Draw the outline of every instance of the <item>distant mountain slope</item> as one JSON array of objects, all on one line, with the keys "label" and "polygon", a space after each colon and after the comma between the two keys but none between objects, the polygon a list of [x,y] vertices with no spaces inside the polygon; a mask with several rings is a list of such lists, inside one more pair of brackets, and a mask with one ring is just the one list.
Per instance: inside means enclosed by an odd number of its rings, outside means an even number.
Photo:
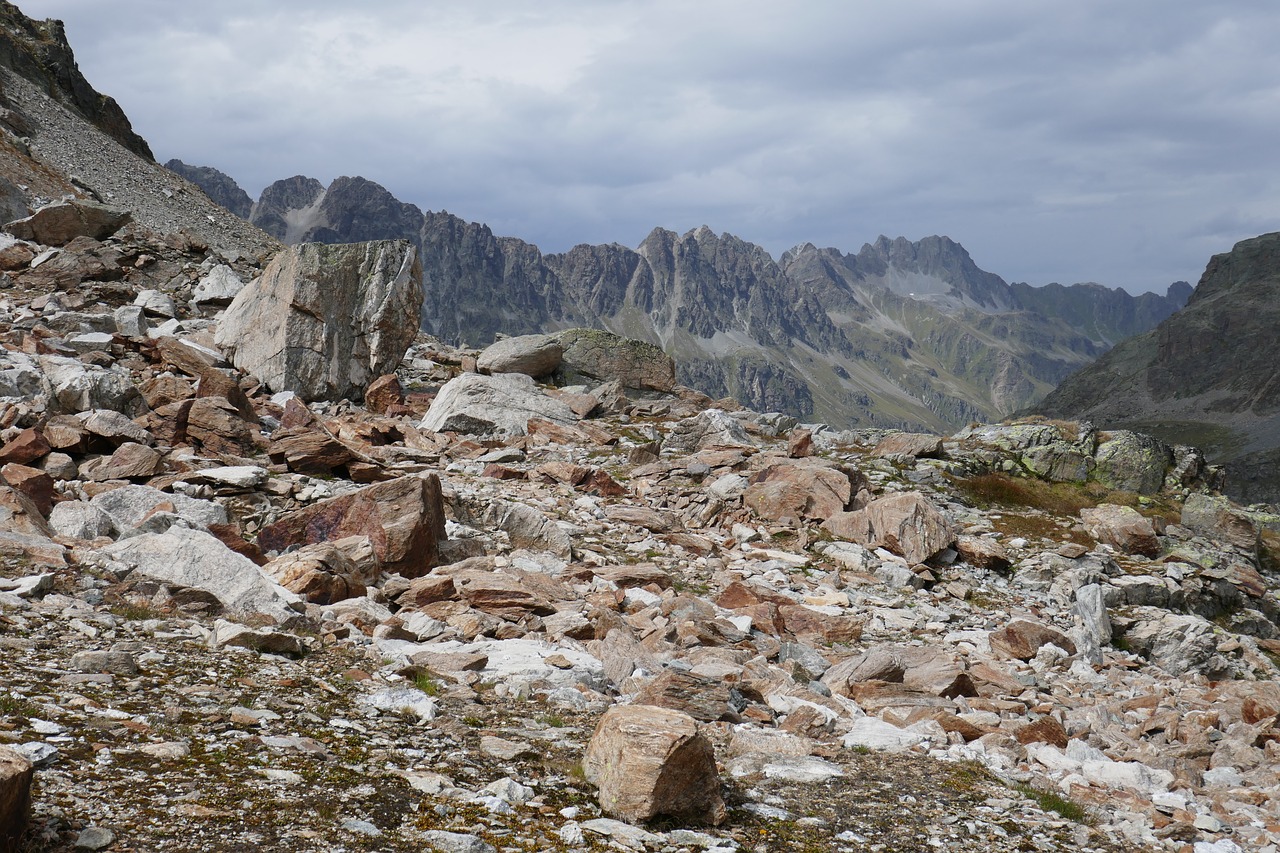
[{"label": "distant mountain slope", "polygon": [[423,328],[450,343],[484,346],[500,334],[524,334],[582,325],[603,328],[658,344],[678,360],[681,381],[714,396],[733,396],[757,410],[777,410],[834,424],[951,430],[971,421],[998,420],[1044,397],[1058,382],[1128,336],[1148,329],[1180,307],[1190,286],[1174,285],[1165,296],[1146,294],[1140,297],[1094,285],[1055,286],[1043,294],[980,269],[960,244],[938,235],[918,241],[881,237],[852,255],[804,244],[775,260],[761,247],[704,226],[684,234],[656,228],[637,247],[580,245],[556,255],[444,212],[425,212],[398,200],[382,186],[358,177],[340,177],[329,186],[299,175],[267,187],[249,215],[252,222],[284,242],[340,242],[399,237],[416,240],[421,249],[425,295]]},{"label": "distant mountain slope", "polygon": [[1035,408],[1044,414],[1088,418],[1103,427],[1123,426],[1141,429],[1169,440],[1196,444],[1208,450],[1213,461],[1227,463],[1231,493],[1240,500],[1280,501],[1280,351],[1276,331],[1280,323],[1280,233],[1271,233],[1237,243],[1229,253],[1214,255],[1184,309],[1165,320],[1152,331],[1122,343],[1093,364],[1068,379]]}]

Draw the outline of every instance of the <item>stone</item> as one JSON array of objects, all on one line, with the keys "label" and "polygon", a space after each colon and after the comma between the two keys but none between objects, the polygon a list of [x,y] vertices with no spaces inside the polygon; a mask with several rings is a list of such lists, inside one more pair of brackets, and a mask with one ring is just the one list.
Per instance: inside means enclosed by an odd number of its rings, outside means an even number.
[{"label": "stone", "polygon": [[1161,545],[1152,521],[1130,507],[1108,504],[1102,504],[1096,507],[1086,507],[1079,512],[1087,533],[1101,543],[1111,545],[1124,553],[1156,557],[1161,553]]},{"label": "stone", "polygon": [[936,458],[941,457],[943,440],[940,436],[916,433],[890,433],[882,438],[871,451],[872,455],[883,457],[897,457]]},{"label": "stone", "polygon": [[75,540],[88,540],[100,537],[114,537],[118,531],[111,517],[100,507],[81,501],[62,501],[54,506],[48,517],[50,527],[61,538]]},{"label": "stone", "polygon": [[262,275],[240,291],[222,316],[214,339],[237,367],[258,377],[272,392],[292,391],[304,400],[360,399],[372,378],[393,372],[417,333],[422,302],[421,270],[415,249],[406,242],[380,241],[337,245],[311,243],[287,247],[274,258]]},{"label": "stone", "polygon": [[228,305],[246,285],[230,266],[220,264],[215,266],[198,281],[192,296],[192,302],[198,305]]},{"label": "stone", "polygon": [[557,339],[562,348],[562,359],[565,370],[606,382],[617,381],[623,388],[664,392],[672,392],[676,385],[674,360],[655,345],[622,337],[606,331],[580,328],[567,330],[558,334]]},{"label": "stone", "polygon": [[803,463],[780,463],[767,466],[753,476],[743,495],[744,503],[763,519],[777,521],[787,518],[795,520],[823,520],[846,510],[859,486],[865,485],[865,480],[852,476],[844,470],[823,465]]},{"label": "stone", "polygon": [[90,505],[105,512],[122,534],[134,530],[156,511],[170,512],[180,517],[192,526],[203,527],[212,524],[227,524],[228,518],[225,508],[215,503],[178,494],[171,494],[143,485],[128,485],[98,494],[90,501]]},{"label": "stone", "polygon": [[137,661],[132,654],[125,651],[83,651],[75,654],[71,661],[71,668],[77,672],[92,673],[109,673],[129,677],[135,676],[140,672]]},{"label": "stone", "polygon": [[210,639],[210,645],[215,648],[232,647],[249,649],[260,653],[299,657],[307,652],[306,644],[298,637],[288,632],[275,630],[268,627],[254,628],[218,618],[214,624],[213,633]]},{"label": "stone", "polygon": [[750,447],[755,444],[740,420],[736,419],[717,409],[709,409],[693,417],[680,420],[673,426],[663,442],[663,448],[680,453],[693,453],[704,448],[722,446]]},{"label": "stone", "polygon": [[961,535],[956,538],[954,546],[961,559],[974,567],[999,571],[1005,571],[1012,565],[1008,552],[1000,542],[994,539],[982,536]]},{"label": "stone", "polygon": [[1014,732],[1014,736],[1020,744],[1043,743],[1050,744],[1062,749],[1066,748],[1068,744],[1068,735],[1065,729],[1059,721],[1053,717],[1046,715],[1018,728]]},{"label": "stone", "polygon": [[130,442],[146,445],[152,444],[154,439],[151,433],[136,424],[133,420],[117,411],[106,409],[97,409],[82,413],[79,416],[89,434],[99,437],[117,446]]},{"label": "stone", "polygon": [[922,733],[901,728],[878,718],[868,716],[855,719],[850,730],[841,740],[842,745],[847,748],[863,747],[891,753],[905,752],[911,750],[927,738]]},{"label": "stone", "polygon": [[115,833],[111,830],[103,827],[90,825],[79,832],[74,844],[76,849],[93,851],[105,849],[115,842]]},{"label": "stone", "polygon": [[1022,619],[1014,619],[1004,627],[990,634],[991,650],[1008,658],[1026,660],[1032,659],[1043,645],[1052,644],[1072,655],[1076,653],[1076,647],[1066,634],[1050,626]]},{"label": "stone", "polygon": [[342,470],[357,458],[352,450],[326,432],[319,429],[303,426],[277,430],[272,434],[268,451],[269,458],[276,464],[283,464],[291,471],[317,476],[329,476],[336,470]]},{"label": "stone", "polygon": [[429,830],[421,833],[422,839],[429,845],[429,849],[443,853],[497,853],[496,848],[474,835],[438,830]]},{"label": "stone", "polygon": [[71,199],[43,206],[28,217],[7,223],[4,230],[18,238],[49,246],[62,246],[79,237],[101,239],[111,235],[130,222],[132,217],[128,211],[114,209],[101,204],[81,199]]},{"label": "stone", "polygon": [[17,850],[19,841],[27,826],[31,800],[31,787],[34,775],[33,763],[22,754],[6,746],[0,745],[0,848]]},{"label": "stone", "polygon": [[613,706],[603,715],[590,740],[583,765],[587,780],[598,786],[600,805],[605,814],[632,823],[645,822],[659,816],[715,825],[724,822],[726,811],[711,743],[699,732],[696,721],[685,713],[649,706]]},{"label": "stone", "polygon": [[213,595],[228,612],[244,617],[260,614],[278,623],[294,620],[303,606],[300,598],[267,578],[252,561],[232,551],[207,532],[175,526],[163,533],[144,533],[102,548],[94,557],[122,564],[141,576],[183,587],[199,590]]},{"label": "stone", "polygon": [[1259,541],[1259,530],[1251,518],[1227,498],[1194,492],[1187,496],[1182,509],[1180,519],[1181,525],[1201,535],[1222,539],[1231,545],[1252,554],[1257,552]]},{"label": "stone", "polygon": [[491,437],[524,435],[528,433],[530,420],[535,418],[548,420],[557,425],[572,426],[580,419],[566,404],[541,392],[530,377],[516,372],[488,376],[477,374],[464,374],[449,381],[440,390],[418,428],[432,432],[453,432]]},{"label": "stone", "polygon": [[833,514],[822,526],[836,536],[872,548],[882,547],[905,558],[912,564],[922,563],[950,546],[956,540],[948,519],[920,492],[906,492],[875,499],[858,511]]},{"label": "stone", "polygon": [[0,477],[6,483],[29,498],[41,515],[47,517],[52,510],[55,493],[55,483],[53,477],[42,470],[14,463],[9,463],[0,467]]},{"label": "stone", "polygon": [[100,482],[109,480],[128,479],[148,479],[164,471],[163,456],[151,447],[133,442],[125,442],[118,447],[110,457],[83,463],[80,467],[80,473],[83,478]]},{"label": "stone", "polygon": [[1093,475],[1096,480],[1110,488],[1142,494],[1153,494],[1159,492],[1164,483],[1166,474],[1173,465],[1173,454],[1169,446],[1151,436],[1124,430],[1103,433],[1094,454],[1096,465]]},{"label": "stone", "polygon": [[1199,616],[1178,614],[1148,608],[1140,621],[1124,633],[1124,640],[1134,652],[1146,658],[1172,675],[1181,675],[1192,672],[1199,672],[1213,676],[1222,675],[1223,663],[1217,656],[1217,642],[1214,636],[1214,626]]},{"label": "stone", "polygon": [[548,335],[524,335],[499,340],[484,349],[477,358],[477,369],[483,373],[519,373],[535,378],[545,377],[556,371],[561,365],[564,348],[555,337]]},{"label": "stone", "polygon": [[738,713],[732,706],[733,699],[729,686],[723,680],[672,669],[668,669],[641,688],[632,701],[636,705],[648,705],[680,711],[702,722],[713,722],[722,720],[737,721]]},{"label": "stone", "polygon": [[495,499],[487,506],[481,519],[486,524],[506,532],[512,545],[517,548],[549,552],[567,559],[572,556],[572,542],[568,534],[543,513],[532,507],[513,501]]},{"label": "stone", "polygon": [[264,551],[282,552],[290,546],[337,540],[350,536],[368,536],[383,570],[411,578],[426,574],[437,561],[440,543],[445,539],[443,499],[438,476],[432,474],[418,476],[403,476],[391,481],[367,486],[353,493],[330,499],[290,513],[259,531],[258,544]]},{"label": "stone", "polygon": [[365,390],[364,399],[365,405],[368,411],[378,414],[386,414],[395,407],[404,405],[405,401],[404,391],[396,374],[392,373],[380,376],[373,380]]},{"label": "stone", "polygon": [[133,304],[142,309],[145,314],[167,318],[173,318],[177,316],[177,307],[173,297],[156,289],[146,289],[138,293]]},{"label": "stone", "polygon": [[39,459],[53,450],[41,431],[34,428],[28,428],[23,430],[10,440],[6,441],[0,449],[0,464],[14,463],[26,465]]},{"label": "stone", "polygon": [[[128,373],[117,366],[106,368],[58,355],[43,355],[38,360],[58,410],[67,414],[98,410],[108,410],[130,418],[142,413],[145,403]],[[53,444],[46,425],[45,436]]]},{"label": "stone", "polygon": [[271,560],[262,567],[263,571],[283,587],[297,594],[309,602],[323,605],[364,595],[368,584],[376,579],[360,571],[359,567],[341,549],[331,542],[320,542],[307,545]]}]

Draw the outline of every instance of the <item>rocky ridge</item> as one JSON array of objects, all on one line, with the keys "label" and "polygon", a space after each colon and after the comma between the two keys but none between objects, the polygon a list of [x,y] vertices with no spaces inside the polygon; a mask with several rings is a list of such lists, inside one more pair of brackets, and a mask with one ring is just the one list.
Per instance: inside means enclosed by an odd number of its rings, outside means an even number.
[{"label": "rocky ridge", "polygon": [[[423,329],[450,344],[488,345],[499,334],[536,334],[587,325],[657,344],[678,360],[681,382],[715,396],[732,396],[759,410],[777,410],[842,426],[953,429],[971,421],[997,419],[1037,401],[1066,376],[1126,337],[1147,330],[1182,305],[1190,288],[1181,282],[1164,295],[1133,296],[1094,285],[1036,288],[1006,282],[978,268],[962,247],[943,236],[916,241],[880,239],[853,255],[805,244],[775,260],[757,245],[703,227],[681,235],[657,228],[636,248],[580,245],[562,254],[543,254],[536,247],[444,212],[423,212],[362,177],[340,177],[328,186],[300,175],[267,187],[248,217],[283,242],[409,239],[419,246],[424,275]],[[222,192],[230,178],[217,172],[210,192]]]},{"label": "rocky ridge", "polygon": [[1280,398],[1276,391],[1276,365],[1271,330],[1276,319],[1276,294],[1280,279],[1280,234],[1267,234],[1237,243],[1230,252],[1213,256],[1185,308],[1149,332],[1126,342],[1067,380],[1035,408],[1047,414],[1087,417],[1100,425],[1142,429],[1172,441],[1192,442],[1204,447],[1214,461],[1226,465],[1231,475],[1227,487],[1233,496],[1242,501],[1280,502]]},{"label": "rocky ridge", "polygon": [[[973,426],[953,436],[833,428],[712,400],[687,388],[637,391],[602,376],[577,387],[546,387],[519,373],[469,374],[473,365],[511,364],[422,337],[358,401],[277,394],[232,366],[213,343],[227,303],[196,299],[228,276],[216,253],[126,227],[111,236],[68,240],[56,276],[30,262],[50,247],[14,240],[1,308],[0,643],[6,648],[0,740],[36,768],[30,849],[190,849],[743,850],[1085,849],[1274,850],[1280,836],[1280,779],[1275,775],[1280,588],[1273,573],[1278,520],[1213,495],[1221,476],[1195,449],[1078,423],[1041,421]],[[668,761],[713,759],[715,773],[689,770],[705,811],[662,818],[662,796],[636,788],[649,758],[619,782],[588,758],[643,749],[600,723],[608,710],[649,708],[671,715]],[[449,390],[480,379],[521,389],[520,418],[498,431],[485,399]],[[80,270],[99,270],[109,258],[123,273],[66,284]],[[677,749],[694,732],[707,746]]]}]

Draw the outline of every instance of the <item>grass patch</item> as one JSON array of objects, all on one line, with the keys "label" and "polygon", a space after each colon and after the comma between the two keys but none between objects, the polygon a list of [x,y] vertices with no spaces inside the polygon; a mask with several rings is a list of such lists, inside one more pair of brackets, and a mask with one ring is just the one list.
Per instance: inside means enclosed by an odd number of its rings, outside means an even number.
[{"label": "grass patch", "polygon": [[1077,803],[1054,792],[1036,788],[1024,783],[1019,783],[1014,786],[1014,790],[1035,802],[1043,811],[1056,813],[1065,819],[1080,823],[1091,823],[1091,816],[1086,809]]},{"label": "grass patch", "polygon": [[127,621],[144,621],[165,618],[165,613],[159,609],[148,604],[126,600],[110,606],[110,612],[114,615]]},{"label": "grass patch", "polygon": [[442,691],[442,687],[434,674],[428,671],[424,671],[416,674],[413,681],[415,687],[422,692],[429,696],[434,697],[439,695]]}]

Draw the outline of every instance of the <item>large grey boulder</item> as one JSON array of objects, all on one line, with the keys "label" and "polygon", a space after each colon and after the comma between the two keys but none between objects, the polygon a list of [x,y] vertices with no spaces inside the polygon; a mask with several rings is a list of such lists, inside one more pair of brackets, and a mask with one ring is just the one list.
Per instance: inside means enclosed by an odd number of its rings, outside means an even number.
[{"label": "large grey boulder", "polygon": [[956,538],[955,533],[946,517],[920,492],[906,492],[878,498],[863,508],[853,512],[841,512],[831,515],[821,526],[836,536],[872,548],[883,547],[906,558],[910,563],[922,563],[954,543]]},{"label": "large grey boulder", "polygon": [[541,418],[564,425],[572,425],[579,420],[569,406],[544,394],[527,374],[505,373],[495,375],[465,374],[455,378],[442,387],[420,425],[421,429],[437,432],[449,431],[477,435],[509,436],[526,434],[530,418]]},{"label": "large grey boulder", "polygon": [[500,340],[486,348],[477,358],[477,369],[483,373],[520,373],[536,378],[551,375],[562,363],[563,348],[557,339],[548,335],[525,335]]},{"label": "large grey boulder", "polygon": [[119,367],[104,368],[64,356],[46,355],[39,357],[38,362],[53,399],[52,409],[68,414],[98,409],[115,411],[131,417],[142,413],[147,406],[128,372]]},{"label": "large grey boulder", "polygon": [[44,206],[26,218],[7,223],[4,229],[18,238],[52,246],[61,246],[78,237],[85,236],[96,239],[101,239],[114,233],[130,221],[132,217],[128,211],[118,210],[96,203],[79,199],[72,199]]},{"label": "large grey boulder", "polygon": [[143,485],[128,485],[96,495],[89,504],[105,513],[117,529],[123,534],[133,531],[160,507],[196,527],[227,523],[228,517],[225,508],[218,504],[179,494],[171,494]]},{"label": "large grey boulder", "polygon": [[1199,493],[1191,493],[1187,498],[1182,509],[1180,520],[1182,525],[1199,534],[1221,539],[1250,553],[1256,553],[1259,541],[1259,531],[1251,518],[1227,498]]},{"label": "large grey boulder", "polygon": [[604,381],[617,380],[625,388],[669,392],[675,388],[675,363],[662,349],[652,344],[625,338],[607,331],[580,328],[568,330],[556,336],[563,349],[563,363],[566,371]]},{"label": "large grey boulder", "polygon": [[272,391],[292,391],[305,400],[361,398],[367,385],[377,377],[394,371],[417,332],[422,299],[421,272],[415,249],[406,241],[379,241],[366,243],[331,245],[311,243],[290,247],[278,254],[261,276],[238,293],[221,319],[215,339],[238,368],[258,376]]},{"label": "large grey boulder", "polygon": [[681,453],[692,453],[708,447],[723,446],[754,446],[756,443],[747,432],[741,421],[718,409],[710,409],[700,413],[696,416],[678,421],[663,441],[663,448]]},{"label": "large grey boulder", "polygon": [[229,613],[243,617],[263,615],[278,623],[291,621],[305,608],[302,599],[270,579],[249,559],[232,551],[208,532],[175,526],[162,533],[146,533],[114,543],[98,552],[101,558],[123,564],[141,576],[183,587],[204,591],[214,596]]},{"label": "large grey boulder", "polygon": [[1110,488],[1145,494],[1159,493],[1164,483],[1166,473],[1172,467],[1174,460],[1171,448],[1159,440],[1144,434],[1121,430],[1105,434],[1094,453],[1096,464],[1094,478]]}]

